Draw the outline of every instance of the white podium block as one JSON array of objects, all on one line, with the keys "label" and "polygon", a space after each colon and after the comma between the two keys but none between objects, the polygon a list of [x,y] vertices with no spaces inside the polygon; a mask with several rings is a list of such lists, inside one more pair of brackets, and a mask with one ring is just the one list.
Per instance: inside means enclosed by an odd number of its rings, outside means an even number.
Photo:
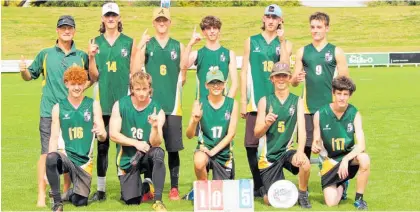
[{"label": "white podium block", "polygon": [[194,211],[239,211],[241,212],[254,211],[254,204],[253,181],[249,179],[245,179],[241,180],[230,180],[198,181],[194,181]]}]

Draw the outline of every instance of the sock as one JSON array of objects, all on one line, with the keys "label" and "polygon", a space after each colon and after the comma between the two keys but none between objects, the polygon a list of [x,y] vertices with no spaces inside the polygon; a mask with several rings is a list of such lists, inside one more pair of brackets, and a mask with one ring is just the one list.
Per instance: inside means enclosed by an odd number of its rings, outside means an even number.
[{"label": "sock", "polygon": [[171,188],[178,188],[179,175],[180,163],[179,153],[177,152],[168,152],[168,162],[170,173],[171,184]]},{"label": "sock", "polygon": [[298,190],[299,196],[302,196],[300,195],[305,196],[306,196],[308,192],[306,191],[301,191],[299,188]]},{"label": "sock", "polygon": [[106,178],[107,177],[98,177],[97,186],[97,190],[100,191],[105,192]]},{"label": "sock", "polygon": [[357,193],[356,191],[355,201],[360,200],[358,199],[363,200],[363,194]]}]

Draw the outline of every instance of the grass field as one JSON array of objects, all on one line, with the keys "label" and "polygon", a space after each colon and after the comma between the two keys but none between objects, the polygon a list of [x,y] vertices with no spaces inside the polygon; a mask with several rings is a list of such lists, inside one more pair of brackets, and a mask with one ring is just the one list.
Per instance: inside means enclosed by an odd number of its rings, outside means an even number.
[{"label": "grass field", "polygon": [[[331,17],[330,26],[329,41],[343,48],[345,52],[411,51],[420,49],[420,41],[418,34],[420,30],[420,6],[401,7],[349,8],[324,8],[288,7],[284,8],[286,37],[294,43],[294,51],[310,42],[308,16],[316,11],[326,11]],[[86,50],[90,39],[98,35],[101,8],[30,8],[2,7],[2,59],[18,59],[22,53],[27,59],[34,58],[40,49],[53,45],[56,38],[55,28],[58,17],[64,14],[74,15],[77,29],[75,40],[78,48]],[[171,35],[185,44],[189,41],[194,25],[197,26],[203,17],[210,14],[220,17],[223,22],[221,44],[233,50],[239,55],[243,55],[243,43],[247,37],[260,32],[261,20],[264,8],[260,7],[240,8],[172,8],[172,25]],[[153,34],[151,22],[152,8],[143,8],[125,7],[121,9],[124,33],[139,40],[145,29],[149,27],[149,33]],[[199,47],[205,43],[200,42],[195,48]]]},{"label": "grass field", "polygon": [[[363,116],[364,127],[367,143],[367,150],[371,157],[372,164],[371,175],[365,197],[371,210],[420,210],[415,193],[420,190],[420,166],[417,162],[420,158],[420,143],[418,143],[420,122],[418,118],[420,103],[417,81],[420,77],[420,68],[407,67],[405,68],[371,68],[351,69],[351,74],[357,85],[357,90],[352,101],[358,108]],[[39,155],[39,140],[38,125],[39,119],[40,81],[23,82],[18,74],[2,74],[2,210],[40,210],[35,207],[37,194],[36,175],[36,161]],[[108,200],[103,203],[95,203],[79,210],[151,210],[151,204],[147,203],[138,207],[125,207],[119,200],[119,183],[117,179],[114,162],[115,149],[113,145],[110,149],[110,158],[107,182]],[[355,181],[353,180],[349,189],[349,199],[338,207],[328,208],[324,205],[320,185],[317,166],[313,165],[310,179],[311,199],[314,210],[353,210],[353,203],[355,191]],[[180,192],[185,193],[191,187],[194,179],[192,153],[197,141],[184,138],[185,149],[181,153]],[[244,121],[240,120],[238,124],[234,150],[235,154],[237,178],[251,178],[243,145],[244,131]],[[183,121],[184,130],[188,121],[194,92],[194,72],[188,72],[188,78],[183,97],[183,108],[186,115]],[[194,206],[188,201],[178,201],[172,202],[167,199],[169,180],[167,173],[164,194],[164,200],[169,210],[192,210]],[[274,210],[263,205],[261,199],[255,199],[255,210]],[[72,205],[66,205],[65,210],[77,210]],[[287,178],[296,183],[296,178],[288,174]],[[96,177],[94,177],[93,188],[96,189]],[[300,93],[299,89],[294,89],[294,93]],[[295,210],[301,209],[296,206],[290,209]],[[88,91],[89,96],[93,92]]]},{"label": "grass field", "polygon": [[[371,157],[371,175],[365,197],[370,210],[420,210],[417,194],[420,189],[420,145],[418,141],[420,124],[419,114],[420,100],[418,81],[420,77],[420,68],[413,67],[371,68],[351,69],[351,74],[357,85],[357,90],[351,101],[360,111],[363,117],[365,134],[367,142],[367,150]],[[36,166],[40,151],[38,126],[41,88],[41,80],[24,82],[18,74],[1,74],[2,104],[1,134],[2,172],[1,180],[2,192],[1,206],[3,210],[49,210],[49,208],[40,209],[35,207],[37,195]],[[331,30],[329,41],[341,47],[347,52],[402,51],[420,50],[420,40],[417,35],[420,30],[420,7],[398,7],[327,9],[297,7],[299,8],[283,8],[286,14],[286,32],[295,49],[310,42],[309,30],[307,20],[310,13],[321,10],[331,14]],[[77,33],[75,38],[78,48],[87,49],[88,39],[96,36],[99,23],[100,8],[2,8],[2,59],[19,59],[22,53],[29,59],[34,57],[40,49],[53,45],[56,38],[55,27],[58,16],[64,14],[71,14],[75,16],[77,25]],[[204,15],[211,14],[221,17],[223,24],[222,44],[242,55],[243,40],[248,36],[259,32],[263,8],[172,8],[173,28],[171,34],[185,44],[189,40],[194,24],[198,24]],[[69,204],[65,205],[65,210],[151,210],[151,203],[135,207],[124,206],[119,200],[120,189],[114,164],[115,147],[111,145],[107,185],[108,200],[103,203],[94,203],[85,208],[76,208]],[[138,39],[147,27],[151,33],[151,8],[122,8],[125,33]],[[349,199],[338,207],[328,208],[324,206],[317,166],[313,165],[310,180],[310,198],[314,210],[352,210],[355,190],[355,181],[352,181],[349,190]],[[183,195],[191,188],[194,179],[192,155],[197,140],[184,139],[185,150],[181,152],[180,190]],[[245,123],[241,119],[238,124],[234,150],[235,154],[237,178],[251,178],[243,145]],[[195,72],[189,72],[183,95],[184,130],[188,121],[195,88]],[[169,174],[167,173],[164,194],[164,201],[169,210],[190,211],[194,208],[190,201],[178,201],[172,202],[168,200]],[[263,205],[261,199],[255,199],[255,210],[275,210]],[[92,189],[96,190],[96,171],[94,171]],[[296,183],[296,178],[287,173],[286,177]],[[295,88],[293,92],[300,95],[300,88]],[[298,206],[290,210],[301,210]],[[89,89],[88,96],[93,93]]]}]

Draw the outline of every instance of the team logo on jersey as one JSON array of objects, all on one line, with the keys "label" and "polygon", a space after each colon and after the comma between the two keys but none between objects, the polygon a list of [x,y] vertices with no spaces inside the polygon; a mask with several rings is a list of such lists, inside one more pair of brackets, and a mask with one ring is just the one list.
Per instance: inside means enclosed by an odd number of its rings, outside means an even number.
[{"label": "team logo on jersey", "polygon": [[329,123],[328,125],[327,123],[323,129],[323,131],[330,130],[332,129],[329,127]]},{"label": "team logo on jersey", "polygon": [[293,104],[289,109],[289,115],[292,116],[294,115],[295,111],[295,107]]},{"label": "team logo on jersey", "polygon": [[63,118],[63,120],[65,120],[70,119],[69,114],[65,114]]},{"label": "team logo on jersey", "polygon": [[152,57],[153,56],[153,52],[154,51],[150,52],[150,56]]},{"label": "team logo on jersey", "polygon": [[220,60],[221,62],[225,62],[225,58],[226,59],[224,54],[223,52],[220,56]]},{"label": "team logo on jersey", "polygon": [[123,57],[127,57],[128,53],[127,49],[123,48],[122,50],[121,48],[121,56]]},{"label": "team logo on jersey", "polygon": [[260,52],[260,48],[258,46],[254,48],[256,49],[253,50],[253,52]]},{"label": "team logo on jersey", "polygon": [[226,109],[225,116],[225,120],[230,120],[231,115],[229,111],[227,110]]},{"label": "team logo on jersey", "polygon": [[325,61],[328,62],[332,61],[333,57],[330,51],[328,51],[325,55]]},{"label": "team logo on jersey", "polygon": [[84,113],[84,120],[85,122],[89,122],[91,119],[91,113],[90,112],[86,110]]},{"label": "team logo on jersey", "polygon": [[280,46],[277,46],[276,49],[276,55],[279,56],[280,54]]},{"label": "team logo on jersey", "polygon": [[178,55],[177,57],[177,54],[175,50],[172,50],[171,53],[171,59],[173,60],[177,59]]},{"label": "team logo on jersey", "polygon": [[354,128],[352,123],[349,123],[347,126],[347,132],[353,132]]}]

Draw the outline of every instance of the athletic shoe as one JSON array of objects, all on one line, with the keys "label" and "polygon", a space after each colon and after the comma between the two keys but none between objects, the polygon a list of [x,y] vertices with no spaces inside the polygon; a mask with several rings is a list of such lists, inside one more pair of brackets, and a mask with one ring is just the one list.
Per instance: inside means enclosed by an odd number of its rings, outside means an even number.
[{"label": "athletic shoe", "polygon": [[178,188],[174,188],[176,187],[172,188],[171,189],[169,195],[169,199],[172,200],[180,200],[180,198]]},{"label": "athletic shoe", "polygon": [[312,207],[309,200],[308,196],[308,192],[304,192],[306,193],[299,193],[298,200],[298,204],[303,208],[310,209]]},{"label": "athletic shoe", "polygon": [[106,199],[106,192],[100,191],[98,191],[95,193],[94,194],[90,200],[91,201],[99,201],[99,202],[107,200]]},{"label": "athletic shoe", "polygon": [[57,211],[63,211],[63,203],[61,202],[57,202],[59,203],[54,203],[52,207],[52,211],[57,212],[55,211],[59,212]]},{"label": "athletic shoe", "polygon": [[71,188],[66,192],[61,195],[62,202],[63,201],[70,201],[70,199],[73,194],[73,188]]},{"label": "athletic shoe", "polygon": [[192,189],[185,195],[184,196],[182,199],[185,200],[189,200],[193,201],[194,199],[194,190]]},{"label": "athletic shoe", "polygon": [[152,206],[152,208],[156,211],[167,211],[166,207],[165,206],[162,201],[155,201],[155,202]]},{"label": "athletic shoe", "polygon": [[349,180],[348,180],[344,182],[343,187],[344,187],[343,192],[341,199],[342,200],[346,200],[347,198],[347,191],[349,184]]},{"label": "athletic shoe", "polygon": [[151,179],[149,178],[145,178],[143,183],[142,184],[142,202],[144,202],[154,200],[154,191],[155,191],[153,183]]},{"label": "athletic shoe", "polygon": [[368,208],[366,201],[362,200],[364,199],[358,199],[360,200],[356,200],[354,203],[354,207],[355,205],[356,209],[361,210],[367,210]]}]

